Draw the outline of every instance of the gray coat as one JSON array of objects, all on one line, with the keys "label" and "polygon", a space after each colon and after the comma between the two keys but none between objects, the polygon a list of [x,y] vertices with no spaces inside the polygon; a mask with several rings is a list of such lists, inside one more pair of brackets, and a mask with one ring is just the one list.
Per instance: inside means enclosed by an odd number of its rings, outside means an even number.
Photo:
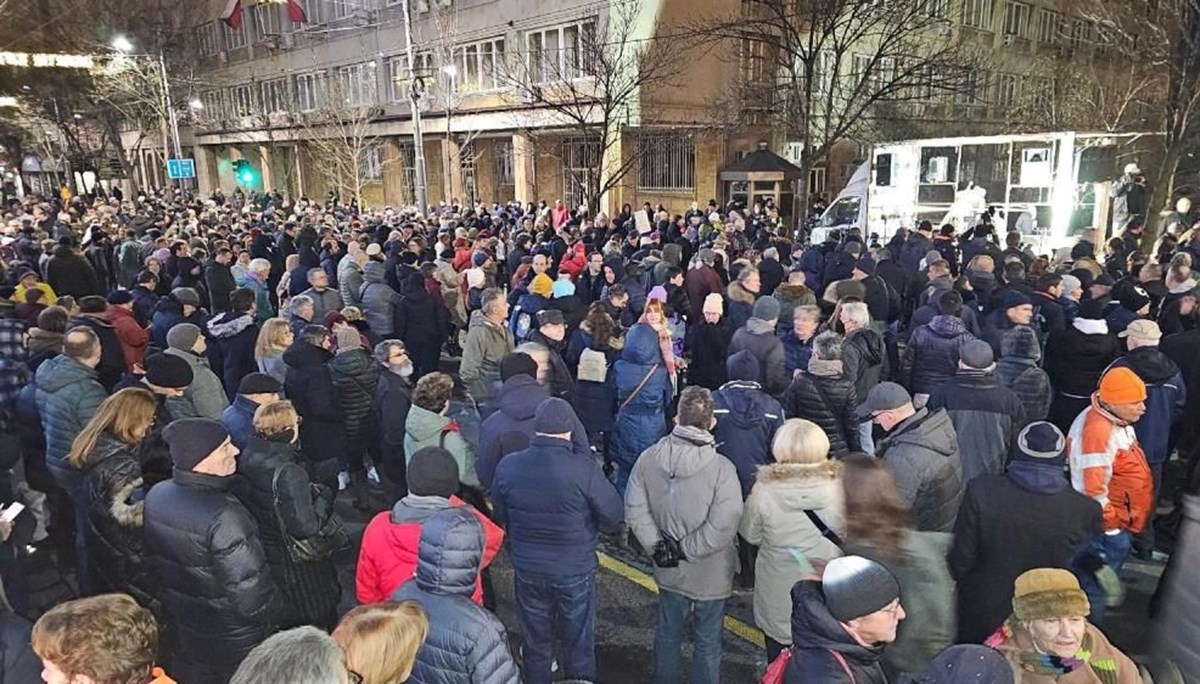
[{"label": "gray coat", "polygon": [[364,283],[360,289],[362,313],[372,332],[378,339],[386,339],[392,335],[394,328],[394,315],[396,307],[400,301],[400,295],[385,282],[385,266],[380,262],[368,262],[363,268]]},{"label": "gray coat", "polygon": [[766,393],[775,397],[781,396],[787,390],[791,379],[786,373],[784,348],[780,339],[775,333],[775,326],[770,322],[751,317],[745,326],[737,330],[733,335],[728,352],[730,356],[742,350],[748,350],[759,363],[759,379]]},{"label": "gray coat", "polygon": [[337,265],[337,276],[339,293],[345,306],[361,306],[360,291],[364,282],[363,270],[354,259],[347,255],[340,260]]},{"label": "gray coat", "polygon": [[310,287],[301,294],[312,299],[314,304],[314,313],[312,319],[313,323],[319,323],[323,321],[326,314],[331,311],[340,311],[343,307],[343,298],[339,291],[329,288],[321,292],[316,291],[314,288]]},{"label": "gray coat", "polygon": [[410,681],[423,684],[515,684],[521,680],[509,649],[504,626],[497,617],[472,601],[484,547],[484,532],[472,509],[468,506],[449,508],[431,515],[422,523],[415,577],[402,584],[393,597],[394,601],[415,600],[425,608],[429,619],[428,635],[416,658]]},{"label": "gray coat", "polygon": [[1200,596],[1197,592],[1200,563],[1200,497],[1189,495],[1184,498],[1183,516],[1174,552],[1163,578],[1164,585],[1160,588],[1159,614],[1156,621],[1156,635],[1150,642],[1155,645],[1156,655],[1168,657],[1178,666],[1186,681],[1191,682],[1200,681],[1200,651],[1196,647],[1196,634],[1200,632]]},{"label": "gray coat", "polygon": [[740,485],[734,465],[716,451],[713,437],[709,432],[688,426],[676,426],[672,432],[643,452],[636,462],[626,490],[626,521],[644,549],[652,550],[664,533],[676,539],[685,558],[676,568],[654,568],[654,575],[658,586],[696,600],[726,599],[732,592],[732,581],[738,565],[735,540],[743,508]]},{"label": "gray coat", "polygon": [[877,447],[877,455],[882,458],[895,479],[899,492],[912,513],[912,521],[918,531],[952,532],[964,489],[963,476],[956,433],[949,416],[944,410],[931,411],[923,408],[896,426],[892,431]]},{"label": "gray coat", "polygon": [[173,419],[192,417],[201,417],[219,421],[225,409],[230,405],[221,381],[211,369],[206,358],[189,352],[171,348],[163,353],[179,357],[187,362],[193,373],[193,380],[180,398],[167,398],[167,407]]}]

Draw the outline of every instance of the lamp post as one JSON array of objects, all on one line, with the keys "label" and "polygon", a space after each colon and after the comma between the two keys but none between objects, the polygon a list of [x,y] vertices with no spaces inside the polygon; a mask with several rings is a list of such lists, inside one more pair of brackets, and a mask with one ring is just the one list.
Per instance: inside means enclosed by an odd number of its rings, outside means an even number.
[{"label": "lamp post", "polygon": [[409,0],[402,0],[402,10],[405,34],[410,87],[410,96],[413,125],[414,163],[415,171],[414,189],[420,215],[424,216],[429,208],[427,190],[426,168],[421,125],[420,98],[424,90],[423,82],[420,82],[416,76],[410,5]]},{"label": "lamp post", "polygon": [[447,77],[447,89],[445,101],[445,138],[444,147],[445,151],[444,172],[445,185],[444,192],[448,205],[453,201],[453,182],[455,175],[452,152],[452,134],[451,130],[453,110],[453,94],[457,85],[456,80],[458,73],[456,64],[450,63],[442,66],[441,70]]},{"label": "lamp post", "polygon": [[[122,55],[129,57],[141,57],[157,59],[163,105],[167,113],[169,130],[175,159],[183,158],[177,115],[171,100],[169,78],[163,50],[160,48],[156,57],[150,54],[137,54],[133,52],[134,46],[130,40],[122,35],[117,35],[111,43],[112,48]],[[179,182],[182,187],[183,182],[181,178]]]}]

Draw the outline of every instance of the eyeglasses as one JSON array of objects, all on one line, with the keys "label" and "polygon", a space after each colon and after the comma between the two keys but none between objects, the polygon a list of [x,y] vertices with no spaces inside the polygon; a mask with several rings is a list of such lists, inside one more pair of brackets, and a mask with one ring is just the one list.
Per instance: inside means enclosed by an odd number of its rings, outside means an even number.
[{"label": "eyeglasses", "polygon": [[347,676],[348,684],[363,684],[364,679],[362,675],[352,670],[347,667]]}]

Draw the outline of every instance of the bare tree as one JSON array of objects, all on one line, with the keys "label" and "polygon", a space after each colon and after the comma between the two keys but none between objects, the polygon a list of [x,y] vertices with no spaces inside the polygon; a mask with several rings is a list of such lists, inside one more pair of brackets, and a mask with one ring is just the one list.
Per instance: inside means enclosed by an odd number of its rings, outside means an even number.
[{"label": "bare tree", "polygon": [[343,202],[358,201],[361,205],[363,188],[372,180],[368,174],[371,165],[378,163],[380,171],[384,163],[380,138],[373,130],[373,122],[383,113],[375,105],[374,93],[356,92],[347,79],[335,76],[326,80],[321,99],[314,110],[300,115],[304,139],[317,171],[322,174],[330,188],[336,191]]},{"label": "bare tree", "polygon": [[1167,210],[1172,199],[1181,162],[1200,139],[1200,0],[1131,0],[1119,4],[1093,0],[1078,0],[1073,6],[1074,13],[1097,26],[1097,40],[1119,65],[1137,64],[1135,68],[1148,80],[1145,100],[1150,122],[1156,124],[1153,129],[1162,134],[1162,158],[1151,193],[1149,234],[1156,232],[1157,212]]},{"label": "bare tree", "polygon": [[702,17],[691,28],[740,67],[738,84],[720,104],[723,118],[737,125],[753,124],[768,126],[802,143],[800,197],[801,206],[807,206],[807,179],[812,168],[843,140],[871,141],[879,138],[888,127],[933,115],[927,108],[940,102],[949,111],[952,96],[972,106],[985,103],[984,52],[953,36],[948,13],[952,3],[935,0],[818,0],[812,3],[795,0],[743,0],[739,12],[731,16]]},{"label": "bare tree", "polygon": [[636,144],[633,149],[619,148],[626,126],[653,123],[655,113],[644,106],[643,89],[671,85],[688,62],[682,42],[664,37],[641,35],[640,2],[620,2],[599,23],[583,22],[566,33],[565,46],[530,43],[520,57],[505,63],[505,80],[515,101],[528,106],[527,112],[547,112],[547,118],[517,120],[518,127],[537,141],[534,129],[564,131],[575,138],[576,164],[590,171],[579,175],[568,174],[567,182],[573,182],[591,211],[597,211],[602,196],[615,187],[640,164],[641,154]]},{"label": "bare tree", "polygon": [[1161,79],[1145,64],[1137,60],[1093,59],[1074,59],[1069,49],[1039,57],[1023,74],[1015,75],[1010,101],[1005,102],[1007,124],[1011,129],[1024,131],[1091,130],[1099,129],[1108,132],[1128,132],[1153,130],[1158,126],[1154,112],[1154,102],[1163,95]]}]

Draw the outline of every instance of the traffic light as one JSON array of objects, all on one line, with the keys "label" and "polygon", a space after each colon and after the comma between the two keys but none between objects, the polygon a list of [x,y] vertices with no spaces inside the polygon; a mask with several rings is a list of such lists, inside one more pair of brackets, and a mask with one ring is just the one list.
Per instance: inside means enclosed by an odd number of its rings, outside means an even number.
[{"label": "traffic light", "polygon": [[237,180],[240,184],[249,186],[256,184],[258,176],[257,172],[248,160],[244,159],[239,159],[234,161],[233,166]]}]

